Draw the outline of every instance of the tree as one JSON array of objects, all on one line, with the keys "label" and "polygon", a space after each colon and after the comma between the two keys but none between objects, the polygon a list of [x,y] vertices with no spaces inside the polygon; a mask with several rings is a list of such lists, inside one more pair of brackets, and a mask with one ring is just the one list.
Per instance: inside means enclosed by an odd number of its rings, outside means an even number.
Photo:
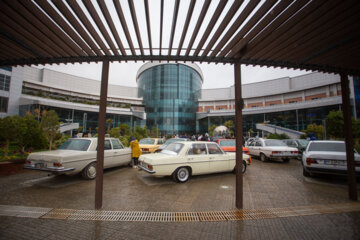
[{"label": "tree", "polygon": [[26,130],[23,136],[19,137],[19,143],[21,139],[21,145],[23,149],[23,151],[25,147],[29,148],[30,147],[37,149],[42,149],[46,147],[47,145],[47,141],[43,131],[42,131],[40,123],[36,120],[34,116],[32,115],[27,114],[23,119],[24,123],[25,121]]},{"label": "tree", "polygon": [[344,126],[344,122],[343,115],[341,111],[330,111],[326,118],[326,126],[327,134],[333,138],[343,138],[344,134],[343,130]]},{"label": "tree", "polygon": [[270,139],[278,139],[280,140],[285,139],[289,139],[289,136],[284,133],[280,134],[272,133],[273,134],[269,134],[267,138]]},{"label": "tree", "polygon": [[128,124],[122,123],[124,124],[120,124],[120,132],[121,136],[125,136],[130,135],[130,126]]},{"label": "tree", "polygon": [[5,158],[8,156],[8,152],[10,143],[10,141],[13,141],[17,139],[19,135],[19,131],[20,133],[18,126],[19,116],[8,116],[0,120],[0,136],[5,142],[4,156]]},{"label": "tree", "polygon": [[59,124],[58,117],[57,113],[53,110],[49,110],[51,111],[44,112],[46,113],[42,116],[41,127],[44,132],[45,135],[49,142],[49,150],[51,151],[53,141],[57,135],[59,128]]},{"label": "tree", "polygon": [[307,129],[304,132],[308,135],[306,136],[310,136],[312,134],[318,139],[322,139],[323,137],[323,127],[322,125],[318,125],[314,123],[312,124],[307,125]]},{"label": "tree", "polygon": [[113,121],[113,120],[109,118],[109,119],[106,120],[107,125],[108,123],[107,130],[108,135],[110,133],[111,125]]},{"label": "tree", "polygon": [[232,130],[233,128],[233,121],[229,120],[225,122],[224,125],[225,126],[229,129],[229,133],[230,135],[234,135],[234,131]]},{"label": "tree", "polygon": [[218,126],[215,125],[211,125],[210,127],[209,125],[208,131],[210,136],[213,136],[215,128]]},{"label": "tree", "polygon": [[155,138],[160,136],[161,135],[160,131],[157,127],[153,127],[150,133],[150,137]]}]

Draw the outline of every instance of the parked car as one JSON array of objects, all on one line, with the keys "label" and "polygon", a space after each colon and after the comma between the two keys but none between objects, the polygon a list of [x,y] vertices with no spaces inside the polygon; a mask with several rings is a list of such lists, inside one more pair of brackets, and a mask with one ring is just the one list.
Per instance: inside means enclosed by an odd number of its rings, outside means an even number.
[{"label": "parked car", "polygon": [[[223,150],[223,151],[228,152],[236,152],[236,143],[235,139],[219,139],[216,141]],[[248,147],[243,147],[243,153],[248,154],[249,154],[249,150]]]},{"label": "parked car", "polygon": [[260,158],[260,160],[264,162],[268,160],[282,159],[284,162],[288,162],[291,158],[297,158],[298,152],[297,148],[288,147],[285,143],[280,140],[259,138],[255,140],[248,146],[249,150],[249,154],[252,156]]},{"label": "parked car", "polygon": [[[221,172],[230,172],[235,170],[235,153],[227,153],[222,150],[219,145],[213,142],[189,141],[185,142],[175,142],[168,145],[162,152],[149,155],[141,155],[139,159],[139,167],[148,173],[158,177],[168,176],[172,176],[175,181],[182,183],[187,181],[191,176],[205,174]],[[245,154],[243,154],[242,172],[245,173],[250,156]]]},{"label": "parked car", "polygon": [[186,141],[191,141],[187,138],[171,138],[167,140],[166,141],[163,145],[159,146],[159,148],[155,151],[156,153],[160,152],[167,146],[171,143],[175,142]]},{"label": "parked car", "polygon": [[[97,138],[70,138],[56,150],[31,153],[28,157],[24,166],[24,168],[34,170],[45,171],[54,174],[64,174],[71,175],[79,173],[86,179],[95,179],[96,175],[97,145]],[[124,165],[130,164],[131,158],[131,148],[125,148],[117,138],[105,138],[104,153],[104,169]]]},{"label": "parked car", "polygon": [[294,147],[298,149],[299,153],[298,154],[298,159],[300,160],[302,159],[302,155],[306,148],[309,142],[309,140],[303,139],[286,139],[282,141],[286,144],[286,145],[290,147]]},{"label": "parked car", "polygon": [[139,145],[142,152],[143,153],[154,153],[159,147],[161,145],[165,142],[164,141],[162,138],[144,138],[139,141]]},{"label": "parked car", "polygon": [[[347,169],[346,150],[344,141],[324,141],[319,140],[315,141],[310,141],[306,149],[303,154],[302,160],[303,170],[303,175],[307,177],[311,176],[311,174],[326,173],[330,174],[343,175],[347,175]],[[360,155],[354,149],[355,167],[356,175],[360,176]]]}]

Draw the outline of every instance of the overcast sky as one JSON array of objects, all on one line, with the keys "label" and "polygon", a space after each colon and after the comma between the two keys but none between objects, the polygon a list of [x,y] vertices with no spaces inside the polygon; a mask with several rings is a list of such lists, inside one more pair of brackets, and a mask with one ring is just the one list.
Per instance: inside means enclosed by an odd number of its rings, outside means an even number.
[{"label": "overcast sky", "polygon": [[[234,84],[234,66],[229,64],[224,65],[222,64],[210,64],[205,63],[201,64],[198,64],[203,72],[204,80],[203,89],[216,88],[223,88],[228,87]],[[290,70],[277,68],[257,67],[246,66],[242,65],[242,82],[243,84],[269,80],[284,77],[291,77],[306,74],[311,72],[295,70]],[[136,76],[138,69],[145,63],[141,62],[120,62],[122,63],[114,62],[110,64],[109,83],[119,85],[136,87]],[[102,64],[90,63],[85,63],[81,64],[68,64],[37,66],[39,68],[46,68],[78,76],[97,80],[101,79]]]}]

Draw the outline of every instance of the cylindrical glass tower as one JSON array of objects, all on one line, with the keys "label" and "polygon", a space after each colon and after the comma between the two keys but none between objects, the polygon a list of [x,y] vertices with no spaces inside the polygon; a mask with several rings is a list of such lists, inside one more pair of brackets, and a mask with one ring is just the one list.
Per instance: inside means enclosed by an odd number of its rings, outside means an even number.
[{"label": "cylindrical glass tower", "polygon": [[139,96],[143,98],[143,104],[145,105],[146,117],[146,124],[149,129],[156,127],[164,134],[172,134],[195,133],[196,129],[196,114],[198,106],[198,100],[200,96],[203,77],[201,70],[196,64],[147,63],[139,69],[137,76],[137,80]]}]

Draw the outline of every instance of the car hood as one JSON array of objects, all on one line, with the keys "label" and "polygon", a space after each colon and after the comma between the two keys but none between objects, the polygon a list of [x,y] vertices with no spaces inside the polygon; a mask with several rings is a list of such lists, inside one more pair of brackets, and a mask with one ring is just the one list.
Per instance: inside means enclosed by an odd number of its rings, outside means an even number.
[{"label": "car hood", "polygon": [[85,155],[89,152],[84,151],[66,150],[55,150],[51,151],[46,151],[33,153],[29,154],[28,159],[29,160],[45,160],[51,162],[64,160],[64,159],[76,156],[83,155]]},{"label": "car hood", "polygon": [[[314,151],[310,151],[312,152],[307,152],[306,155],[307,158],[322,159],[343,160],[346,160],[346,153],[344,152],[332,152]],[[360,161],[360,155],[356,154],[355,155],[355,159],[356,161]]]},{"label": "car hood", "polygon": [[142,148],[154,148],[159,146],[157,145],[152,145],[144,144],[140,144],[139,147]]}]

